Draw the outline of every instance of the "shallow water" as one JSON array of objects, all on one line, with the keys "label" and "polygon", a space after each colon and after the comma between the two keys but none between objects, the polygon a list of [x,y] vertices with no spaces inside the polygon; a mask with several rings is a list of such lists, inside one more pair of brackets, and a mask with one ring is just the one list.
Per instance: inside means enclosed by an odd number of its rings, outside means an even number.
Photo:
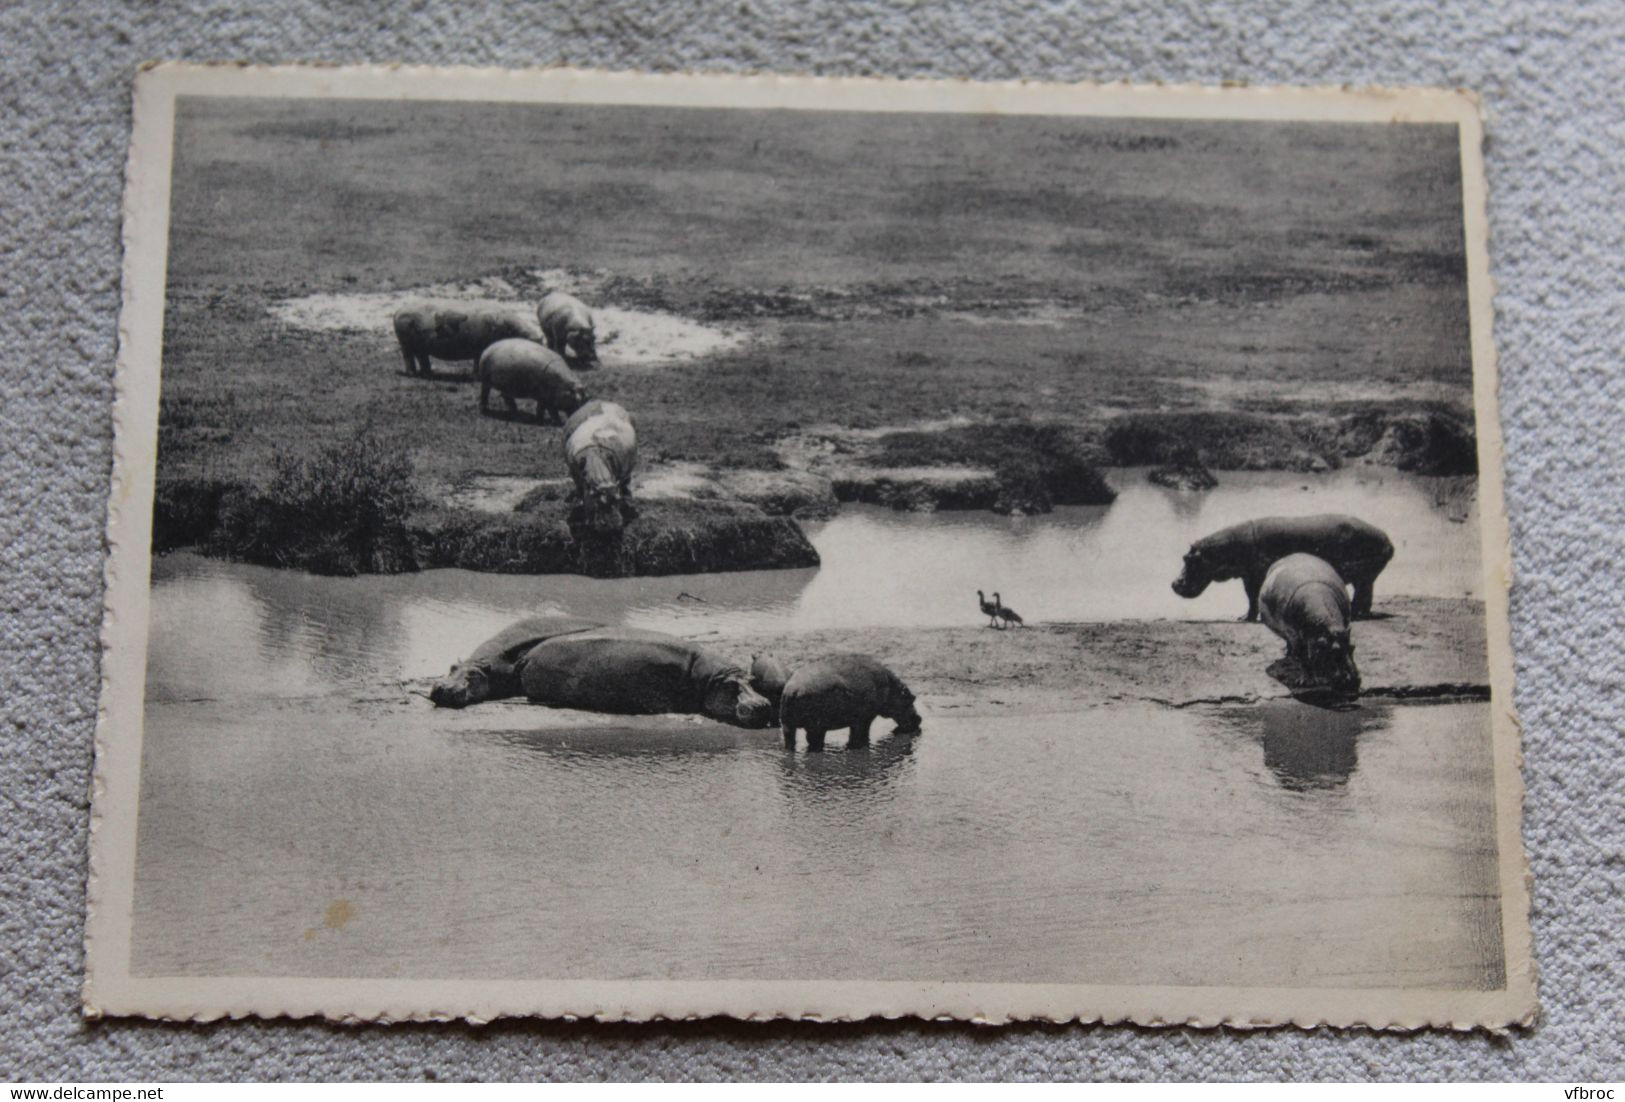
[{"label": "shallow water", "polygon": [[1377,593],[1476,593],[1475,513],[1435,482],[1387,474],[1230,476],[1209,496],[1169,494],[1126,471],[1115,505],[1026,519],[852,509],[811,531],[825,562],[819,570],[616,581],[439,571],[389,578],[329,579],[173,555],[155,563],[132,955],[137,974],[494,977],[894,979],[1330,986],[1495,986],[1501,973],[1487,705],[1464,703],[1323,710],[1289,700],[1207,711],[1130,703],[1054,717],[925,713],[924,735],[880,738],[871,749],[785,753],[777,735],[664,716],[632,721],[502,703],[447,714],[393,688],[392,679],[433,674],[518,615],[556,610],[687,632],[880,624],[978,624],[972,590],[998,588],[1031,618],[1234,617],[1244,599],[1234,583],[1187,603],[1167,589],[1190,539],[1279,504],[1284,486],[1304,485],[1299,512],[1354,511],[1389,530],[1400,550]]},{"label": "shallow water", "polygon": [[[1182,600],[1169,589],[1188,543],[1222,526],[1269,513],[1348,512],[1368,519],[1390,533],[1397,555],[1377,583],[1378,611],[1384,595],[1477,596],[1479,589],[1478,523],[1470,482],[1418,478],[1387,471],[1352,470],[1317,476],[1225,473],[1220,488],[1205,494],[1177,493],[1149,484],[1140,471],[1113,472],[1121,495],[1110,507],[1062,508],[1047,516],[1014,519],[985,512],[898,513],[885,508],[848,506],[835,519],[805,526],[823,558],[821,568],[603,581],[576,576],[516,576],[440,570],[411,575],[335,579],[172,554],[155,562],[148,688],[157,697],[213,696],[224,681],[259,694],[298,695],[353,680],[433,676],[519,616],[559,612],[691,635],[868,626],[980,625],[975,590],[996,591],[1030,622],[1160,618],[1233,620],[1246,606],[1239,581],[1215,585],[1196,600]],[[212,626],[206,636],[194,630],[204,620]]]},{"label": "shallow water", "polygon": [[277,700],[246,710],[231,704],[155,703],[148,714],[133,963],[138,974],[664,978],[869,978],[1102,983],[1493,986],[1501,973],[1486,704],[1364,708],[1327,717],[1293,701],[1206,713],[1141,706],[998,720],[929,716],[922,736],[883,736],[869,750],[785,753],[776,735],[668,719],[590,725],[536,708],[490,706],[447,724],[426,709],[368,718],[354,702]]}]

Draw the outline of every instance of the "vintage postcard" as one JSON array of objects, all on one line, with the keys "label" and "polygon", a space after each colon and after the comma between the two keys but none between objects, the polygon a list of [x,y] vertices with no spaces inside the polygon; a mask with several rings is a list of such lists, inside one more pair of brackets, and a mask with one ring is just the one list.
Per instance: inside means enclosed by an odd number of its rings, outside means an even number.
[{"label": "vintage postcard", "polygon": [[190,1019],[265,1014],[382,1021],[532,1015],[620,1020],[700,1017],[1504,1027],[1536,1013],[1507,612],[1508,567],[1477,103],[1457,91],[1183,88],[415,69],[155,65],[136,79],[88,920],[86,1013]]}]

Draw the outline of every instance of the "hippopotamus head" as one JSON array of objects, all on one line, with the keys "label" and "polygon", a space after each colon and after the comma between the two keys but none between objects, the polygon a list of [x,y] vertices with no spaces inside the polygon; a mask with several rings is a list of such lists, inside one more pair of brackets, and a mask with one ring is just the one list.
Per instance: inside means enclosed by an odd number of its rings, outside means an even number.
[{"label": "hippopotamus head", "polygon": [[1181,572],[1172,584],[1173,591],[1183,598],[1196,598],[1213,582],[1227,580],[1236,576],[1234,569],[1228,561],[1213,550],[1200,543],[1191,546],[1185,555]]},{"label": "hippopotamus head", "polygon": [[922,719],[915,706],[915,695],[899,681],[895,686],[880,714],[897,722],[896,733],[913,734],[920,732]]},{"label": "hippopotamus head", "polygon": [[749,672],[750,684],[753,689],[771,701],[777,701],[782,697],[786,683],[789,679],[789,672],[784,663],[771,654],[753,654]]},{"label": "hippopotamus head", "polygon": [[489,699],[490,685],[488,674],[481,666],[466,663],[452,666],[447,676],[439,680],[431,687],[429,698],[436,707],[461,708]]},{"label": "hippopotamus head", "polygon": [[566,333],[564,343],[569,355],[582,367],[592,367],[598,363],[594,329],[589,326],[571,326]]},{"label": "hippopotamus head", "polygon": [[1305,667],[1310,676],[1339,692],[1357,693],[1362,683],[1353,657],[1354,645],[1346,628],[1331,630],[1307,640]]},{"label": "hippopotamus head", "polygon": [[585,386],[578,382],[572,382],[561,400],[561,405],[565,414],[572,414],[578,410],[590,399],[590,395]]},{"label": "hippopotamus head", "polygon": [[774,725],[777,710],[773,702],[752,688],[747,673],[735,667],[714,677],[707,688],[704,704],[704,713],[717,720],[745,728],[760,728]]}]

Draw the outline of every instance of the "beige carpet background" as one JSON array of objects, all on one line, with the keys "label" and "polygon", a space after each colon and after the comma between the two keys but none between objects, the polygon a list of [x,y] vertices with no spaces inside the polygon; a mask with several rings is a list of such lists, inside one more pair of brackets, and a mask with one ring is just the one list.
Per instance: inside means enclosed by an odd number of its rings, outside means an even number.
[{"label": "beige carpet background", "polygon": [[[1619,5],[1443,2],[1346,4],[952,2],[920,4],[621,1],[574,5],[412,3],[380,15],[356,5],[62,4],[28,1],[0,6],[0,367],[0,702],[0,1078],[68,1081],[221,1078],[1541,1078],[1576,1082],[1625,1076],[1621,1042],[1625,856],[1625,611],[1620,564],[1625,560],[1625,201],[1625,14]],[[1516,583],[1513,619],[1529,787],[1526,830],[1536,884],[1534,916],[1546,1017],[1534,1031],[1512,1037],[1037,1027],[986,1030],[912,1023],[829,1027],[713,1023],[638,1027],[505,1023],[490,1027],[361,1027],[251,1022],[192,1027],[120,1021],[86,1025],[78,1015],[89,783],[119,280],[119,214],[133,69],[147,59],[383,61],[949,77],[1453,85],[1480,90],[1488,107],[1492,240]]]}]

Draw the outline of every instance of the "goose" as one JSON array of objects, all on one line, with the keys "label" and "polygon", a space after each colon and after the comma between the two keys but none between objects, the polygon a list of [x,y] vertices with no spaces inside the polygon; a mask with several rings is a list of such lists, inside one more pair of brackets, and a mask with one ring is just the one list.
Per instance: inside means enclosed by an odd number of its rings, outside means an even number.
[{"label": "goose", "polygon": [[978,590],[979,603],[982,614],[989,617],[990,622],[988,626],[997,627],[997,612],[998,606],[996,601],[990,602],[986,599],[982,591]]},{"label": "goose", "polygon": [[994,592],[994,610],[996,618],[1004,622],[1005,626],[1014,625],[1024,626],[1024,622],[1021,616],[1013,610],[1002,605],[1002,601],[999,593]]}]

